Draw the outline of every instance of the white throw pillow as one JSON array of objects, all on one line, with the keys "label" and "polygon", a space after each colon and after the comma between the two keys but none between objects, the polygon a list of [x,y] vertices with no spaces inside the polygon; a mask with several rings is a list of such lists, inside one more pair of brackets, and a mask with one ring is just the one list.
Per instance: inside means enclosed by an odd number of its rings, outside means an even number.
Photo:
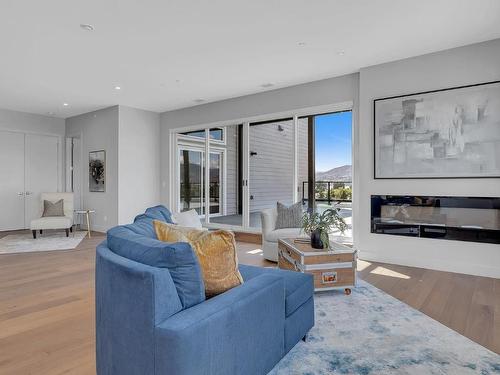
[{"label": "white throw pillow", "polygon": [[172,216],[174,223],[180,226],[193,228],[198,229],[202,229],[202,224],[199,217],[195,209],[187,211],[178,213],[174,213]]}]

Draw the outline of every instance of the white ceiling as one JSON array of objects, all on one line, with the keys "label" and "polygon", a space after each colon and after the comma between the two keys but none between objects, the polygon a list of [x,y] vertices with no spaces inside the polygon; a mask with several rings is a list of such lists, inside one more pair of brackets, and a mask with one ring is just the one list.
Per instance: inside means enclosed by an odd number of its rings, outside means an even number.
[{"label": "white ceiling", "polygon": [[[362,67],[500,37],[500,0],[264,0],[142,0],[0,0],[0,107],[21,111],[67,117],[115,104],[120,104],[159,112],[199,104],[193,101],[201,97],[207,102],[264,91],[358,71]],[[94,32],[84,31],[78,26],[83,23],[93,24]],[[264,88],[260,85],[272,82],[274,87]],[[119,92],[113,88],[117,85],[123,87]]]}]

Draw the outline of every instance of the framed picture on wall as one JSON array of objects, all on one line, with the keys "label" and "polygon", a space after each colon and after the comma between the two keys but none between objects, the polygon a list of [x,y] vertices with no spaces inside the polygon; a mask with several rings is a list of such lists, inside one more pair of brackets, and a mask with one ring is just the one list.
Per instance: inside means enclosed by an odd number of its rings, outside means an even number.
[{"label": "framed picture on wall", "polygon": [[441,178],[491,178],[500,177],[500,81],[491,82],[379,99],[374,100],[374,179]]},{"label": "framed picture on wall", "polygon": [[93,151],[89,152],[89,192],[105,192],[106,182],[105,183],[106,171],[106,155],[105,150],[101,150],[97,151]]}]

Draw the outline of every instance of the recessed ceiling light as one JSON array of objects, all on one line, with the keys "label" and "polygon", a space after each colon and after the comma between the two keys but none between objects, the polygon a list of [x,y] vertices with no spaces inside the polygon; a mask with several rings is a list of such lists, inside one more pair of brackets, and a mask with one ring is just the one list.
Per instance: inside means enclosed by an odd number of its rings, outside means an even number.
[{"label": "recessed ceiling light", "polygon": [[121,87],[119,86],[115,86],[114,89],[117,90],[121,90]]},{"label": "recessed ceiling light", "polygon": [[260,85],[262,86],[260,87],[267,88],[274,86],[274,84],[272,83],[265,83]]},{"label": "recessed ceiling light", "polygon": [[89,24],[80,24],[80,28],[84,29],[82,30],[90,31],[94,31],[94,29],[93,25]]},{"label": "recessed ceiling light", "polygon": [[193,101],[196,103],[201,103],[205,102],[205,100],[200,98],[196,99]]},{"label": "recessed ceiling light", "polygon": [[336,53],[340,56],[341,56],[345,55],[345,51],[343,50],[339,51]]},{"label": "recessed ceiling light", "polygon": [[63,103],[63,106],[68,106],[70,104],[66,103]]}]

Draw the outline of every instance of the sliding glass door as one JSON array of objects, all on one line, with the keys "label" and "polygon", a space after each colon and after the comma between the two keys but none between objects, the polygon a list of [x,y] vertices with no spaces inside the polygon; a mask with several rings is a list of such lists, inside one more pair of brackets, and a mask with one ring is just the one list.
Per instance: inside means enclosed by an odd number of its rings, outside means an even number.
[{"label": "sliding glass door", "polygon": [[[218,154],[211,154],[211,163],[213,167],[211,169],[211,189],[215,189],[216,183],[221,187],[215,190],[219,192],[218,198],[219,203],[219,210],[218,215],[212,215],[209,220],[214,225],[230,227],[239,227],[243,226],[243,188],[242,183],[243,179],[242,170],[243,159],[242,148],[242,133],[243,125],[231,125],[223,128],[223,136],[218,144],[210,144],[212,150],[216,147],[222,153]],[[215,165],[219,165],[220,174],[216,173]],[[211,197],[211,210],[213,210],[213,203]]]},{"label": "sliding glass door", "polygon": [[222,181],[223,177],[222,172],[222,152],[210,152],[210,158],[209,165],[210,163],[209,186],[209,211],[210,215],[221,215],[223,207],[222,203],[222,198],[223,194],[222,189]]},{"label": "sliding glass door", "polygon": [[299,182],[301,197],[304,207],[310,210],[323,211],[333,207],[339,209],[349,228],[343,235],[338,232],[331,233],[344,242],[352,242],[352,111],[347,111],[305,116],[298,119],[298,131],[299,135],[298,150],[299,154],[307,154],[307,163],[303,160],[303,156],[299,157]]},{"label": "sliding glass door", "polygon": [[[177,206],[174,210],[182,211],[195,210],[203,221],[208,222],[213,219],[227,215],[228,208],[232,214],[236,204],[231,198],[237,188],[227,180],[235,180],[233,160],[237,151],[233,146],[234,141],[227,139],[228,135],[232,135],[231,131],[225,128],[211,128],[209,132],[203,130],[184,132],[176,135],[177,153],[176,160],[176,185]],[[228,158],[231,170],[227,170]]]},{"label": "sliding glass door", "polygon": [[276,207],[278,201],[286,205],[291,205],[295,201],[293,180],[294,176],[294,122],[292,117],[261,122],[249,123],[249,176],[248,180],[249,200],[249,227],[258,229],[262,228],[260,214],[262,210]]},{"label": "sliding glass door", "polygon": [[278,118],[232,125],[219,126],[175,133],[177,175],[174,188],[177,205],[174,210],[184,211],[194,209],[207,224],[212,227],[241,228],[257,231],[261,229],[260,215],[262,210],[276,207],[276,201],[288,205],[301,201],[305,210],[322,210],[333,207],[339,207],[348,224],[352,224],[352,184],[351,147],[352,115],[350,111]]},{"label": "sliding glass door", "polygon": [[180,201],[180,210],[181,212],[195,209],[199,215],[204,215],[204,195],[204,156],[203,151],[181,147],[179,149],[179,173],[180,179],[179,183]]},{"label": "sliding glass door", "polygon": [[[185,146],[179,146],[179,178],[180,212],[195,209],[199,215],[205,215],[205,151],[194,148],[188,148]],[[223,209],[222,192],[223,168],[223,151],[212,151],[210,154],[209,166],[210,164],[209,179],[209,211],[210,215],[214,215],[221,214]]]}]

